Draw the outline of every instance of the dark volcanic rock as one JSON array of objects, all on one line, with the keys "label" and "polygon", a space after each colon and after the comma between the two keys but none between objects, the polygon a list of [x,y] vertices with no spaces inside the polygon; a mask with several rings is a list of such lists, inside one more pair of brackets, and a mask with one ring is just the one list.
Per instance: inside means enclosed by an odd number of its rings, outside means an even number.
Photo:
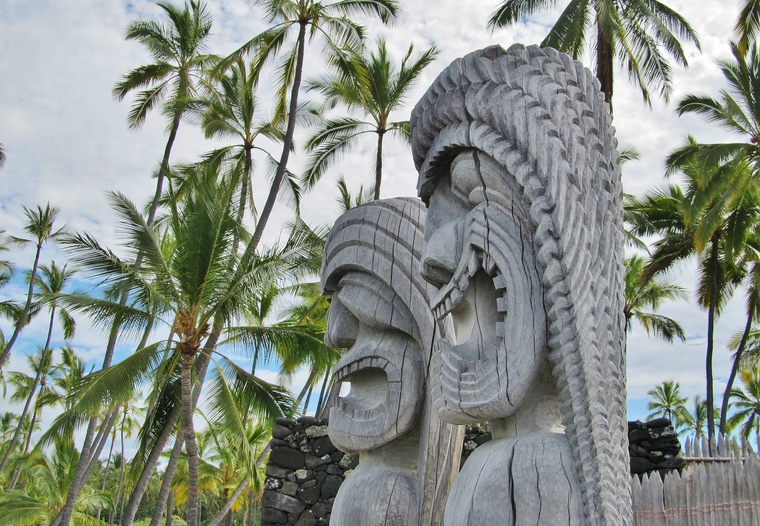
[{"label": "dark volcanic rock", "polygon": [[304,455],[299,451],[290,448],[282,447],[277,447],[270,454],[269,462],[277,466],[297,470],[305,467]]},{"label": "dark volcanic rock", "polygon": [[265,490],[262,500],[262,507],[268,507],[288,513],[299,514],[304,510],[305,504],[296,498],[288,496],[273,490]]},{"label": "dark volcanic rock", "polygon": [[321,499],[328,499],[337,495],[339,489],[343,481],[341,477],[334,475],[327,475],[322,483],[321,494]]},{"label": "dark volcanic rock", "polygon": [[277,510],[265,507],[261,508],[261,519],[264,524],[268,523],[273,524],[286,524],[288,521],[288,514],[282,511]]}]

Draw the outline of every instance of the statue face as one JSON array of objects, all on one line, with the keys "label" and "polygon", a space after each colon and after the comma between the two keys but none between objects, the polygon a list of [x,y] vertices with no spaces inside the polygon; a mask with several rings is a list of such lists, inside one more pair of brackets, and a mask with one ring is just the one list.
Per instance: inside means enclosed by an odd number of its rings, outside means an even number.
[{"label": "statue face", "polygon": [[433,403],[443,421],[459,424],[511,416],[524,403],[546,360],[546,318],[542,286],[536,264],[527,204],[519,198],[522,194],[515,179],[491,157],[475,149],[460,152],[451,164],[449,176],[441,179],[430,197],[425,234],[427,245],[421,268],[423,278],[439,289],[430,305],[445,334],[434,347],[430,376]]},{"label": "statue face", "polygon": [[327,344],[336,347],[342,347],[347,349],[336,366],[335,389],[341,389],[342,384],[350,384],[350,391],[337,399],[337,403],[330,411],[329,435],[336,446],[345,451],[354,452],[374,449],[407,433],[418,425],[424,394],[424,381],[421,350],[414,337],[416,326],[411,313],[387,284],[372,275],[358,272],[350,272],[341,279],[337,292],[333,294],[328,317]]}]

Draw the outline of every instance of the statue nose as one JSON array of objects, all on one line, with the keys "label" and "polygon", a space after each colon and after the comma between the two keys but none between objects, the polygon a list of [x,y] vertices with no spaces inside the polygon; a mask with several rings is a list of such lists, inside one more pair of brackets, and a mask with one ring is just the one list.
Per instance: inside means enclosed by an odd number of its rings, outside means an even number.
[{"label": "statue nose", "polygon": [[436,230],[430,238],[420,265],[420,273],[424,279],[438,288],[445,286],[451,279],[461,257],[462,253],[463,231],[464,221],[458,220],[446,224]]}]

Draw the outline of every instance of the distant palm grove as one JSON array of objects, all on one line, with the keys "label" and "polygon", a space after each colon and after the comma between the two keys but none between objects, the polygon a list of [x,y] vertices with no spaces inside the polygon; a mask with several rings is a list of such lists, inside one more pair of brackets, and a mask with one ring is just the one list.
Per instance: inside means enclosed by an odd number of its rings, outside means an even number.
[{"label": "distant palm grove", "polygon": [[[113,97],[130,105],[126,126],[137,129],[160,113],[167,125],[154,175],[155,189],[135,203],[115,189],[107,197],[117,222],[118,246],[107,246],[87,232],[75,232],[61,224],[55,203],[31,204],[23,210],[23,232],[0,231],[0,313],[6,332],[0,331],[0,374],[7,411],[0,415],[0,525],[257,525],[271,430],[276,418],[323,411],[329,403],[332,368],[341,354],[323,344],[327,306],[317,282],[328,227],[307,224],[300,214],[301,197],[358,145],[369,149],[365,160],[374,177],[353,192],[341,176],[334,191],[336,213],[381,196],[385,140],[409,143],[410,89],[440,52],[434,47],[417,49],[407,43],[365,40],[365,25],[393,24],[404,14],[397,0],[249,0],[253,11],[269,26],[226,57],[207,49],[213,22],[204,2],[188,0],[184,4],[159,1],[160,17],[132,20],[125,28],[126,39],[145,50],[150,61],[114,79]],[[717,64],[724,78],[719,92],[688,95],[674,104],[679,115],[692,114],[731,133],[735,142],[710,144],[690,135],[664,159],[669,184],[635,196],[626,194],[625,320],[664,340],[687,339],[679,322],[656,312],[663,303],[692,296],[673,280],[675,264],[687,260],[699,270],[695,300],[705,311],[706,348],[692,359],[705,361],[705,393],[688,400],[676,378],[651,387],[650,416],[667,416],[682,436],[714,438],[722,433],[756,437],[760,426],[760,318],[760,55],[755,40],[760,22],[760,0],[743,0],[731,43],[732,57]],[[668,102],[672,91],[671,61],[688,68],[684,43],[699,49],[699,36],[682,16],[657,0],[569,1],[542,44],[589,60],[608,101],[612,100],[614,71],[622,67],[648,104],[653,94]],[[713,390],[714,326],[727,302],[736,295],[746,298],[746,318],[739,320],[730,346],[734,354],[725,389]],[[504,0],[482,24],[485,31],[517,23],[555,2]],[[193,125],[216,144],[191,164],[171,163],[179,128]],[[69,344],[52,347],[54,331],[71,340],[82,324],[99,329],[102,347],[95,366]],[[26,351],[24,331],[34,317],[45,321],[46,337],[34,342],[23,370],[11,370],[8,359]],[[303,75],[306,49],[321,52],[323,74],[312,79]],[[269,223],[277,200],[293,211],[283,235]],[[297,370],[308,370],[307,384],[296,394],[283,386]],[[30,258],[25,269],[16,268],[4,258],[23,248]],[[63,261],[43,261],[43,248],[54,243]],[[280,370],[277,382],[262,379],[264,366]],[[0,174],[13,155],[0,143]],[[12,298],[10,283],[23,284],[24,294]],[[623,161],[638,158],[635,148],[622,150]],[[408,50],[397,59],[390,50]]]}]

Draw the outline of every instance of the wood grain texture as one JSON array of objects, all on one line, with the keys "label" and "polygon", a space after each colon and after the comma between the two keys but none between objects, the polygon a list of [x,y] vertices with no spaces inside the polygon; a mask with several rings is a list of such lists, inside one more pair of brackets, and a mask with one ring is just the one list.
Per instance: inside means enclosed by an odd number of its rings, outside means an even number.
[{"label": "wood grain texture", "polygon": [[345,526],[410,526],[439,524],[448,490],[458,469],[462,434],[456,427],[441,421],[431,411],[427,382],[432,343],[436,329],[429,303],[429,293],[434,289],[419,276],[419,262],[425,246],[423,232],[426,207],[417,199],[391,199],[378,201],[352,209],[337,220],[327,241],[322,276],[323,291],[332,297],[326,341],[331,345],[348,349],[336,366],[334,391],[339,390],[342,383],[350,383],[350,392],[344,396],[331,396],[336,401],[330,411],[329,434],[334,444],[344,451],[359,452],[360,464],[341,487],[333,507],[330,524]]},{"label": "wood grain texture", "polygon": [[[562,419],[573,456],[573,468],[582,495],[583,525],[628,525],[632,522],[626,439],[624,338],[622,308],[622,188],[615,140],[609,112],[591,72],[566,55],[551,49],[517,45],[505,50],[496,45],[458,59],[444,70],[417,105],[411,115],[413,156],[419,173],[418,192],[429,206],[428,223],[440,221],[448,215],[473,215],[483,207],[482,237],[486,237],[508,218],[507,232],[520,231],[519,249],[533,252],[545,310],[547,357],[558,393]],[[453,352],[440,352],[442,379],[455,377],[439,398],[451,398],[452,404],[438,404],[443,419],[494,417],[499,404],[485,384],[504,386],[503,377],[534,374],[523,363],[522,370],[499,370],[510,355],[482,347],[487,360],[465,358],[467,351],[451,341]],[[474,178],[463,175],[459,184],[455,180],[455,162],[463,152],[473,152],[480,195],[467,183]],[[445,250],[433,246],[427,279],[446,289]],[[494,255],[499,245],[487,244],[476,262],[495,282],[505,274]],[[501,167],[504,177],[487,179],[482,160],[491,158]],[[506,395],[504,418],[511,418],[530,396],[522,401]],[[508,342],[512,331],[497,326]],[[457,279],[460,261],[448,277]],[[534,293],[520,293],[517,298],[532,299]],[[467,278],[476,283],[477,277],[468,268]],[[462,259],[467,259],[468,244],[461,251]],[[437,311],[438,317],[449,309],[444,298],[443,311]],[[507,212],[496,213],[500,204]]]}]

